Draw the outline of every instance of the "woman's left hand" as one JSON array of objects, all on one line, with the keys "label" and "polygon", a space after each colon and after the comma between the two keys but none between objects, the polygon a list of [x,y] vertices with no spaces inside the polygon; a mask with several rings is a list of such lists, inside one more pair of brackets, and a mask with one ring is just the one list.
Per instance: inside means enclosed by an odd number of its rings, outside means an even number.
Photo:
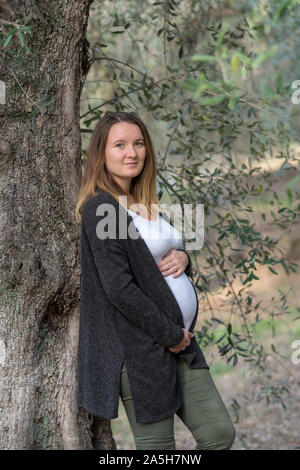
[{"label": "woman's left hand", "polygon": [[173,273],[176,273],[171,277],[175,278],[179,277],[185,270],[189,262],[189,259],[186,253],[182,251],[174,249],[171,249],[163,256],[162,261],[158,262],[158,266],[164,276],[167,276]]}]

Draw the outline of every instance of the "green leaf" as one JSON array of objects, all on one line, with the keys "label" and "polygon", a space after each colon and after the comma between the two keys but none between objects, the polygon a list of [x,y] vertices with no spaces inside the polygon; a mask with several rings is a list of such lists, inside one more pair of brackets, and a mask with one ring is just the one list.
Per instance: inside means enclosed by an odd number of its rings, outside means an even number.
[{"label": "green leaf", "polygon": [[202,54],[196,54],[191,57],[191,60],[195,61],[206,62],[215,62],[217,60],[215,56]]},{"label": "green leaf", "polygon": [[19,39],[21,48],[24,48],[24,39],[23,35],[20,31],[16,33],[18,34],[17,35]]},{"label": "green leaf", "polygon": [[299,181],[300,181],[300,170],[298,173],[298,175],[296,175],[291,181],[290,180],[286,186],[286,189],[290,188]]},{"label": "green leaf", "polygon": [[184,88],[190,91],[195,91],[196,93],[198,86],[198,82],[195,80],[193,79],[187,78],[180,82],[183,87]]},{"label": "green leaf", "polygon": [[288,198],[288,203],[291,204],[293,200],[292,192],[290,188],[287,188],[286,191]]},{"label": "green leaf", "polygon": [[231,65],[232,69],[234,72],[238,72],[239,58],[238,59],[237,55],[233,55],[231,61]]},{"label": "green leaf", "polygon": [[278,24],[279,21],[283,16],[287,8],[292,2],[292,0],[283,0],[279,5],[279,6],[275,14],[274,20],[274,24]]},{"label": "green leaf", "polygon": [[279,274],[274,270],[274,269],[269,266],[268,265],[268,269],[273,273],[277,275]]},{"label": "green leaf", "polygon": [[179,58],[181,58],[183,55],[183,45],[181,45],[179,50],[178,53]]},{"label": "green leaf", "polygon": [[238,51],[236,51],[235,54],[235,56],[239,57],[241,60],[241,61],[250,65],[252,64],[253,60],[245,55]]},{"label": "green leaf", "polygon": [[204,98],[200,100],[200,105],[207,106],[218,104],[222,102],[227,97],[224,95],[222,96],[217,96]]},{"label": "green leaf", "polygon": [[11,32],[7,35],[7,36],[6,40],[4,42],[2,47],[5,48],[9,43],[13,35]]},{"label": "green leaf", "polygon": [[234,355],[233,367],[236,366],[237,362],[238,362],[238,358],[236,352]]},{"label": "green leaf", "polygon": [[225,333],[214,343],[216,344],[220,342],[226,335],[226,333]]},{"label": "green leaf", "polygon": [[227,27],[222,27],[222,28],[216,43],[216,49],[220,46],[226,33],[228,29]]},{"label": "green leaf", "polygon": [[252,65],[255,67],[258,66],[270,56],[274,55],[276,51],[275,49],[271,49],[266,52],[261,52],[254,60]]},{"label": "green leaf", "polygon": [[229,109],[232,110],[233,110],[238,100],[238,97],[233,95],[233,96],[230,97],[228,104]]},{"label": "green leaf", "polygon": [[224,91],[223,89],[217,86],[212,82],[207,81],[209,80],[204,79],[203,82],[204,85],[205,83],[205,88],[212,89],[210,90],[214,91],[218,93],[223,93]]}]

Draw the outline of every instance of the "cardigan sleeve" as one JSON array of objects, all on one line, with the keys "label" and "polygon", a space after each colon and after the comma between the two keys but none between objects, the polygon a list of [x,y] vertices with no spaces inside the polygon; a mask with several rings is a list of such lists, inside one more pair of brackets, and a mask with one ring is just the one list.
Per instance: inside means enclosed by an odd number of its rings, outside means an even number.
[{"label": "cardigan sleeve", "polygon": [[149,297],[145,295],[135,281],[133,277],[126,249],[125,239],[109,238],[101,239],[96,236],[96,226],[102,218],[96,215],[94,210],[90,210],[82,214],[83,229],[87,236],[93,255],[99,277],[106,295],[112,304],[130,320],[154,338],[161,346],[168,347],[176,346],[180,343],[184,336],[184,332],[181,326],[177,325],[170,319],[164,313]]}]

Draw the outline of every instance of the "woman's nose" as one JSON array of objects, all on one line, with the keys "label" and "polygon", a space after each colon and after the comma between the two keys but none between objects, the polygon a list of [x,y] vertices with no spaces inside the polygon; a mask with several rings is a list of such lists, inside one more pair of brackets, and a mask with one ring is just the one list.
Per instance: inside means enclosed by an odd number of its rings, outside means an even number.
[{"label": "woman's nose", "polygon": [[136,153],[136,148],[135,150],[134,146],[129,146],[127,149],[126,155],[129,156],[134,156],[138,153]]}]

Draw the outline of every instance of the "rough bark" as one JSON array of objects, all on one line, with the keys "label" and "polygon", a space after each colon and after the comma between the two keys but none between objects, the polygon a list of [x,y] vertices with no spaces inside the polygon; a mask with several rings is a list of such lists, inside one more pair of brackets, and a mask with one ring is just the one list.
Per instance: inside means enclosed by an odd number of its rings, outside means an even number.
[{"label": "rough bark", "polygon": [[[0,106],[1,133],[0,144],[0,344],[0,449],[75,449],[114,448],[109,421],[101,420],[96,428],[93,417],[76,404],[77,381],[76,370],[79,319],[80,269],[80,227],[76,222],[74,211],[81,178],[81,144],[79,118],[79,105],[81,85],[87,71],[86,42],[85,34],[91,0],[51,0],[40,2],[33,0],[0,0],[0,20],[14,22],[19,18],[22,24],[30,13],[32,31],[24,36],[31,54],[22,55],[18,38],[14,37],[10,46],[0,52],[1,65],[0,78],[6,84],[6,104]],[[8,50],[14,49],[14,54],[9,54]]]}]

